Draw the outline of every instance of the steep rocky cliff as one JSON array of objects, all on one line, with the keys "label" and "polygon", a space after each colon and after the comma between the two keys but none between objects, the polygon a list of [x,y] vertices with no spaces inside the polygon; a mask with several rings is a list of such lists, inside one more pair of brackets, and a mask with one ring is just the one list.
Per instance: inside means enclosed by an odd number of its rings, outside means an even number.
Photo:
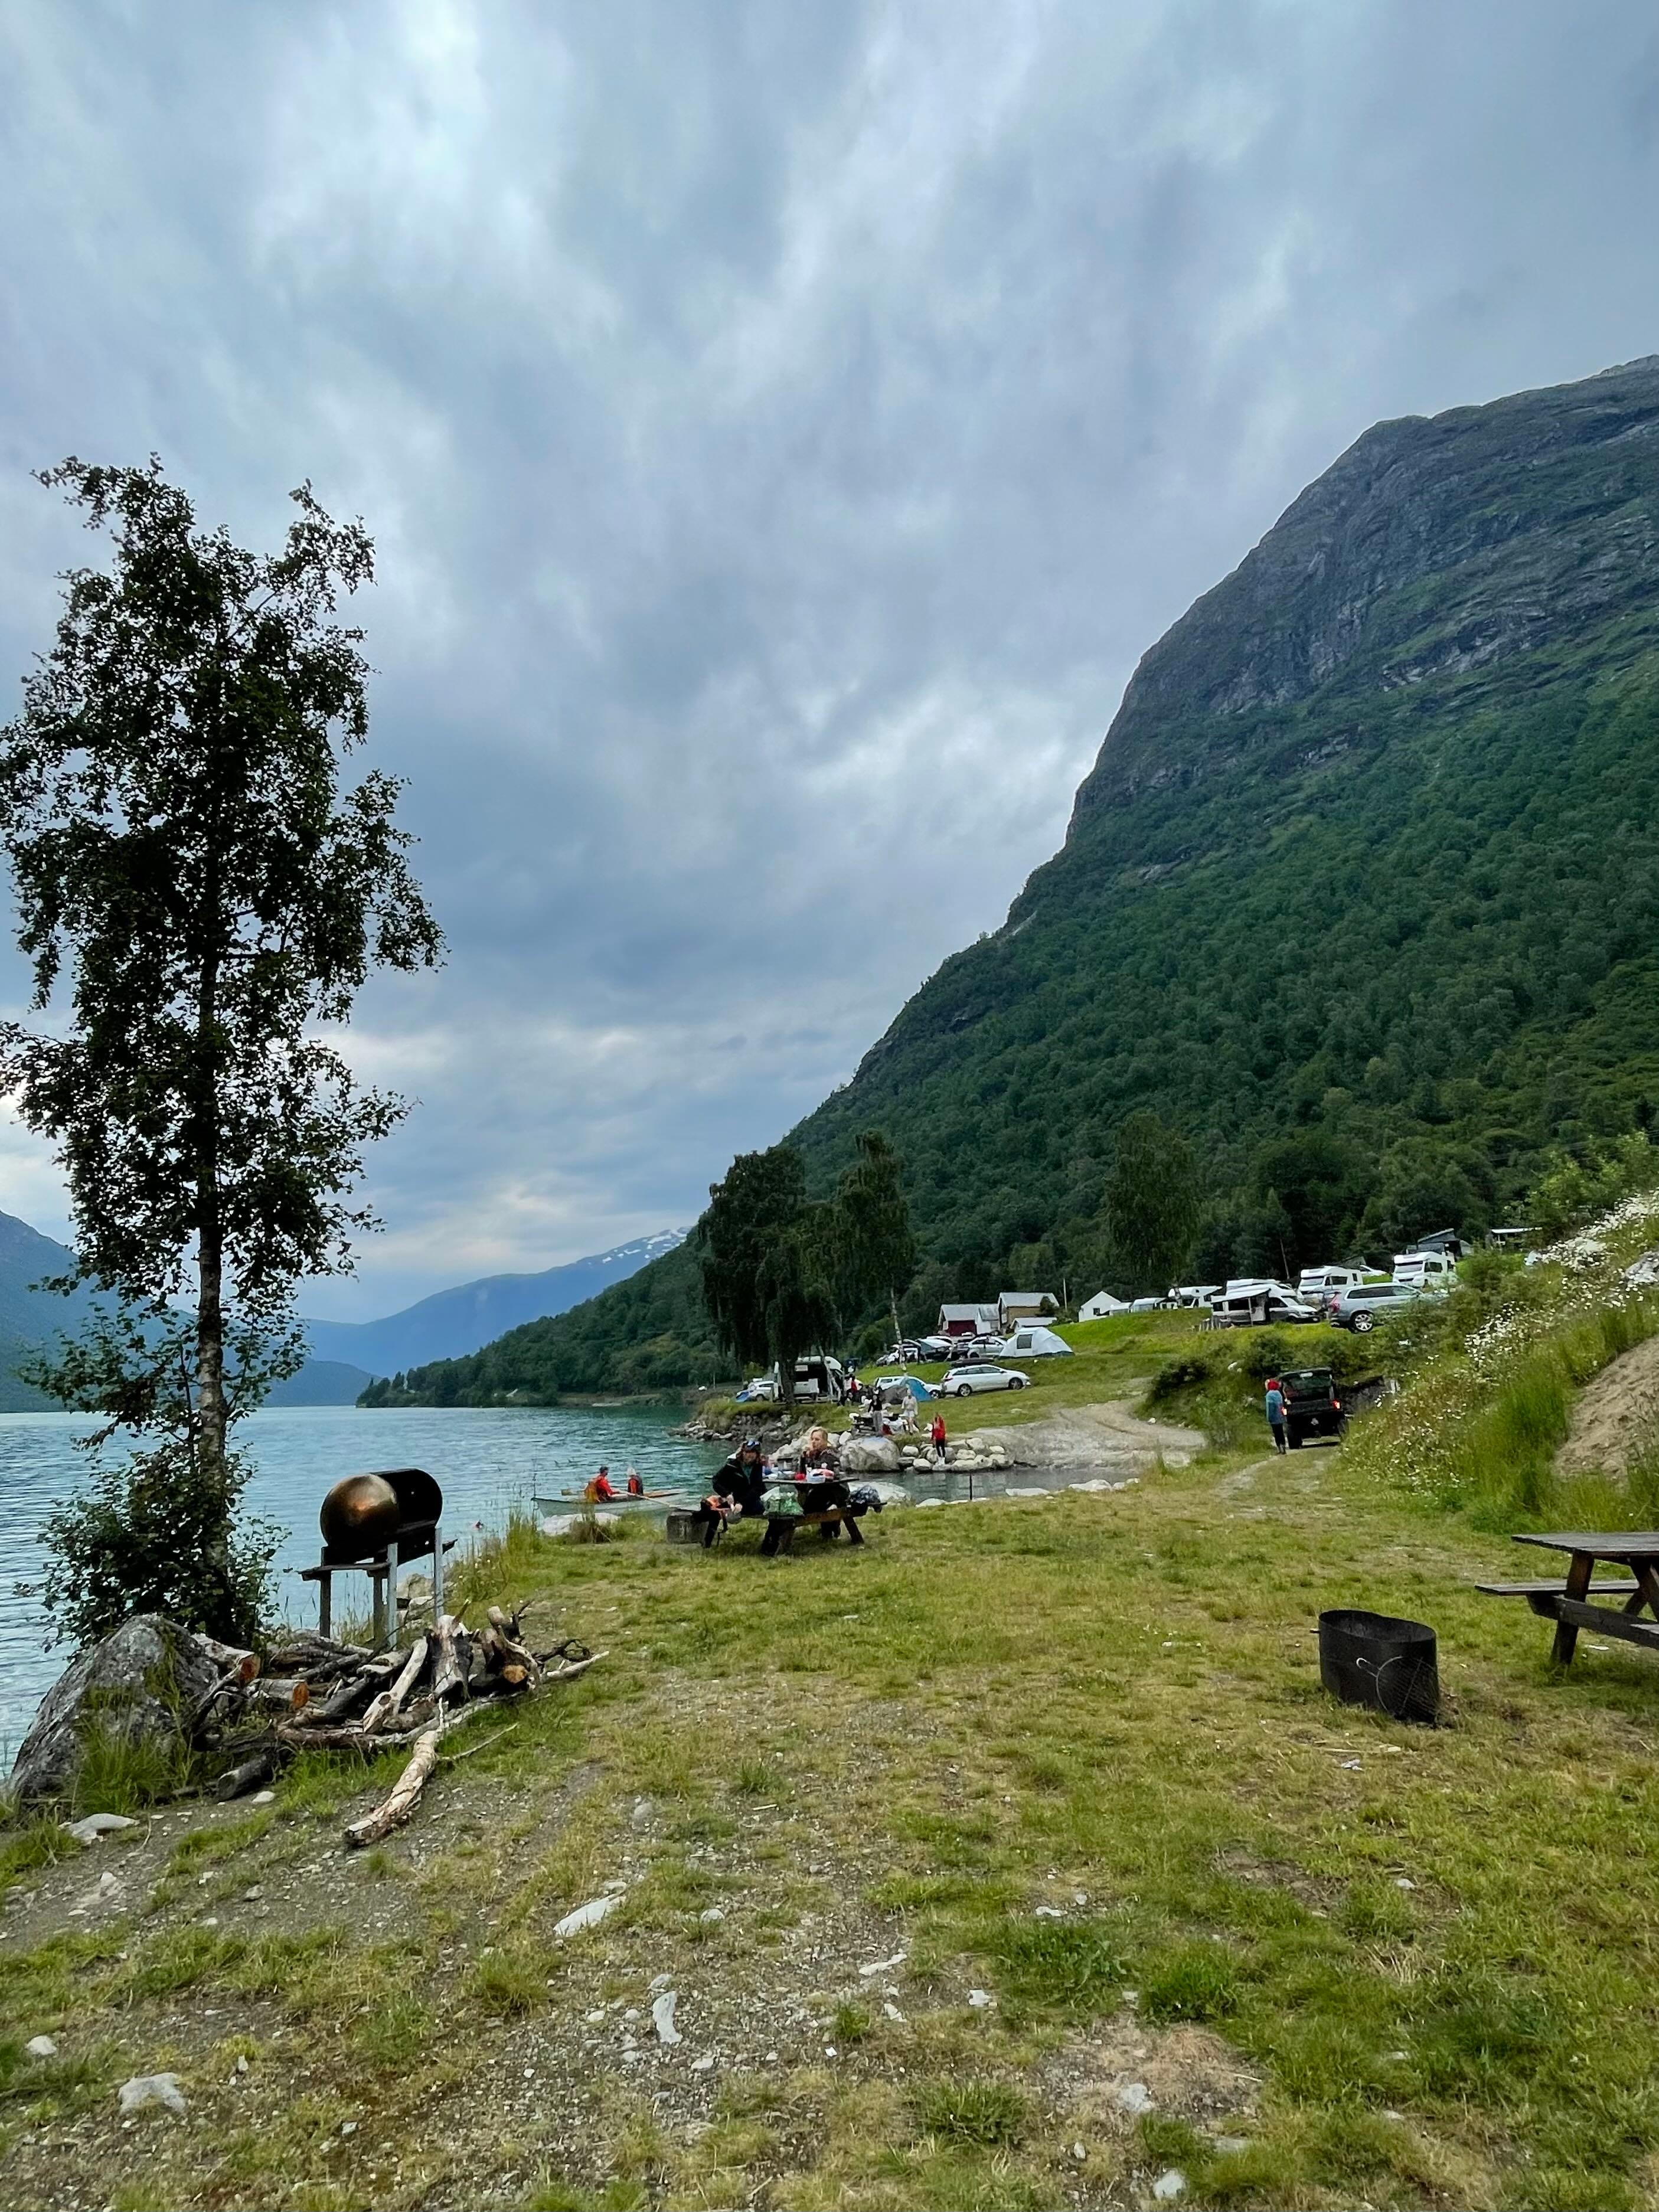
[{"label": "steep rocky cliff", "polygon": [[[1142,659],[1093,769],[1078,792],[1074,824],[1093,808],[1201,764],[1207,749],[1225,753],[1232,722],[1255,710],[1395,690],[1572,641],[1614,614],[1650,614],[1659,584],[1659,355],[1576,384],[1372,427],[1300,496],[1234,573],[1203,596]],[[1194,723],[1218,724],[1194,744]]]}]

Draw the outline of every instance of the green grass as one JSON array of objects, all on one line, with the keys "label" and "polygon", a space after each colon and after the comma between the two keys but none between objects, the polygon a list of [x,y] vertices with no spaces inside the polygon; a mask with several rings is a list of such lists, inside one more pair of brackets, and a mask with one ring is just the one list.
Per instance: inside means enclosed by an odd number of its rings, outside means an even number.
[{"label": "green grass", "polygon": [[[1122,1495],[884,1515],[866,1544],[766,1563],[741,1530],[713,1555],[650,1542],[571,1548],[515,1535],[471,1564],[467,1603],[537,1594],[545,1621],[611,1647],[603,1667],[518,1708],[511,1741],[435,1776],[416,1822],[388,1840],[378,1869],[341,1855],[337,1831],[368,1778],[336,1761],[295,1770],[261,1816],[217,1813],[173,1850],[179,1894],[162,1908],[15,1949],[0,1983],[0,2179],[4,2200],[217,2206],[466,2201],[908,2208],[1140,2201],[1162,2164],[1181,2166],[1198,2205],[1651,2203],[1659,2164],[1650,1958],[1659,1900],[1659,1789],[1650,1755],[1659,1669],[1622,1647],[1551,1674],[1546,1625],[1471,1588],[1506,1563],[1503,1540],[1377,1486],[1359,1458],[1324,1450],[1250,1464],[1204,1455]],[[1350,1602],[1413,1614],[1437,1626],[1451,1724],[1415,1731],[1329,1702],[1319,1690],[1313,1626],[1321,1607]],[[627,2077],[611,2053],[626,2004],[650,2053],[649,1983],[665,1972],[681,1993],[679,2069],[713,2037],[726,2056],[698,2090],[706,2134],[654,2119],[649,2076]],[[1140,2123],[1073,2109],[1107,2038],[1231,2068],[1208,2103],[1168,2097]],[[193,2125],[119,2130],[112,2085],[165,2063],[185,2076]],[[561,1945],[551,1924],[621,1873],[627,1901],[602,1929]],[[17,2056],[44,2027],[82,2075],[54,2088]],[[236,1914],[244,1876],[288,1903],[280,1927]],[[901,1952],[895,2020],[856,1964]],[[212,1867],[231,1884],[210,1929],[191,1875]],[[73,2135],[27,2118],[50,2089]],[[231,2034],[251,2066],[234,2088]]]}]

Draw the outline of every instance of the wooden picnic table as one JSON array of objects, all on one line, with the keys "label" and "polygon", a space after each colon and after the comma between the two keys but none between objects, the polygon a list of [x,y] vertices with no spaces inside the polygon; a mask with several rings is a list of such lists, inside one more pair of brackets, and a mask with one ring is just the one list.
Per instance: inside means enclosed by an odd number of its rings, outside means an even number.
[{"label": "wooden picnic table", "polygon": [[[1567,1532],[1516,1534],[1515,1542],[1569,1554],[1569,1565],[1564,1579],[1476,1585],[1486,1594],[1526,1598],[1533,1612],[1557,1622],[1552,1655],[1554,1664],[1570,1664],[1581,1627],[1659,1651],[1659,1531]],[[1597,1562],[1624,1568],[1631,1580],[1594,1580]],[[1616,1597],[1623,1601],[1619,1610],[1591,1600]],[[1644,1605],[1654,1618],[1649,1621],[1638,1618]]]}]

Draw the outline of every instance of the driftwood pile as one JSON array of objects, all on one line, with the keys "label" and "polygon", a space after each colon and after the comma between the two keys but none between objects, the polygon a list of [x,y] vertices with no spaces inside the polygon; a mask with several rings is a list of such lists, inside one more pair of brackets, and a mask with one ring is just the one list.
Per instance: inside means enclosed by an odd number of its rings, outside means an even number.
[{"label": "driftwood pile", "polygon": [[474,1632],[459,1615],[443,1614],[409,1650],[381,1653],[318,1635],[298,1635],[260,1658],[199,1635],[195,1640],[222,1672],[196,1716],[197,1739],[213,1742],[234,1760],[215,1785],[218,1797],[230,1799],[267,1784],[286,1760],[305,1749],[355,1752],[366,1756],[403,1747],[412,1750],[406,1769],[382,1805],[345,1831],[349,1845],[374,1844],[410,1816],[435,1763],[442,1740],[477,1715],[581,1673],[604,1656],[568,1638],[549,1651],[532,1651],[524,1635],[525,1605],[510,1614],[491,1605],[485,1626]]}]

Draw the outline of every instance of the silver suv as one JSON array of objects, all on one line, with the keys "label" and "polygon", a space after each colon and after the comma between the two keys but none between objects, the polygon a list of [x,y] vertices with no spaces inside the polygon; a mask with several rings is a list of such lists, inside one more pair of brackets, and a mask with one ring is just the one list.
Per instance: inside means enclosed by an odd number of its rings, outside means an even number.
[{"label": "silver suv", "polygon": [[1330,1322],[1358,1333],[1368,1333],[1382,1320],[1425,1296],[1444,1295],[1443,1289],[1439,1285],[1387,1281],[1359,1285],[1341,1291],[1330,1307],[1328,1316]]}]

